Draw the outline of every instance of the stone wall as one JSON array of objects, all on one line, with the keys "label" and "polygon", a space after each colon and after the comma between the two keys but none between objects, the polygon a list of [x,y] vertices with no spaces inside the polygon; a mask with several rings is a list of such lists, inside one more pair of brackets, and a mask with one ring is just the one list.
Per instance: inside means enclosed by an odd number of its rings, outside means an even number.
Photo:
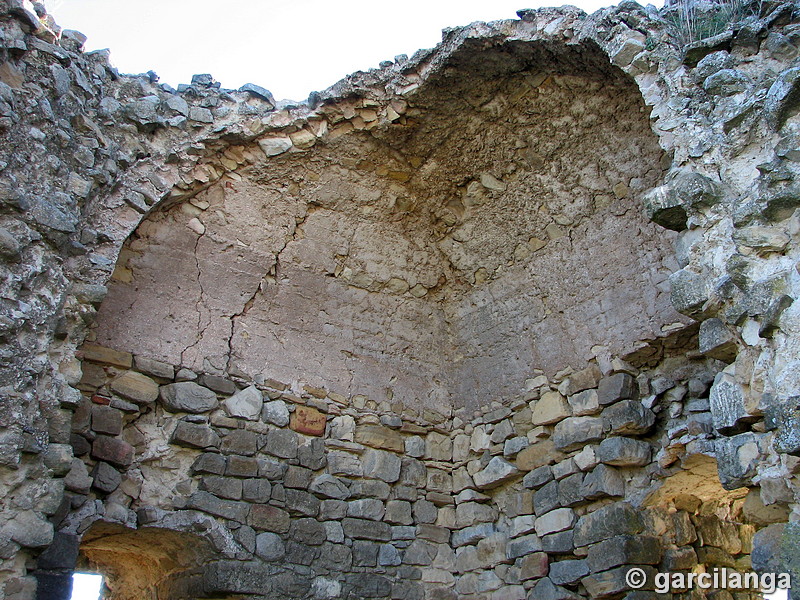
[{"label": "stone wall", "polygon": [[[70,505],[57,530],[63,557],[75,556],[79,543],[85,566],[105,574],[114,598],[171,597],[249,594],[266,597],[367,598],[489,598],[610,597],[627,589],[623,576],[631,564],[671,571],[696,567],[750,569],[749,555],[755,528],[787,518],[786,511],[766,508],[744,488],[726,494],[716,477],[712,418],[707,395],[718,363],[704,359],[642,372],[621,361],[605,377],[596,365],[553,381],[542,375],[526,381],[529,392],[508,404],[490,403],[468,420],[431,423],[417,416],[403,418],[363,396],[346,397],[307,385],[296,390],[263,374],[252,381],[233,381],[95,345],[85,345],[81,389],[85,395],[73,419],[71,444],[76,456],[61,469]],[[182,562],[156,559],[177,545]]]},{"label": "stone wall", "polygon": [[[442,45],[347,78],[303,103],[277,103],[258,85],[225,91],[207,74],[174,91],[153,74],[119,76],[102,53],[83,53],[80,33],[60,30],[42,8],[25,0],[1,1],[0,126],[0,246],[3,293],[0,302],[0,596],[25,599],[62,595],[75,560],[101,568],[115,597],[147,589],[166,599],[197,596],[504,598],[639,597],[617,587],[622,565],[640,564],[680,570],[728,565],[797,572],[798,442],[797,198],[797,6],[764,2],[748,20],[715,37],[679,48],[663,12],[629,3],[588,16],[573,8],[519,11],[519,19],[445,30]],[[174,404],[171,385],[195,382],[193,412]]]}]

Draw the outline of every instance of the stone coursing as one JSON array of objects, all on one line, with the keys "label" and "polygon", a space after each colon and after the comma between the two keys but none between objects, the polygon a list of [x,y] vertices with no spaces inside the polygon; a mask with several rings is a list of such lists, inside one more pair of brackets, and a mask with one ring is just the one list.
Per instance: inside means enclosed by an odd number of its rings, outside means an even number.
[{"label": "stone coursing", "polygon": [[[726,495],[713,472],[715,436],[707,400],[717,362],[699,360],[691,368],[639,370],[617,359],[614,371],[604,375],[595,365],[581,372],[563,372],[554,382],[541,375],[527,381],[527,395],[508,405],[492,403],[472,416],[439,423],[399,418],[363,396],[347,397],[307,385],[297,391],[264,375],[256,383],[205,377],[183,369],[180,378],[156,376],[181,372],[169,365],[116,352],[89,345],[83,379],[78,385],[84,395],[73,420],[71,443],[75,455],[64,478],[71,510],[59,524],[58,537],[76,553],[79,538],[115,523],[131,532],[160,528],[205,537],[210,547],[202,574],[186,564],[154,582],[167,597],[179,597],[183,588],[200,595],[285,593],[292,597],[379,597],[538,598],[542,594],[604,598],[625,591],[625,567],[654,565],[671,571],[692,566],[750,568],[749,555],[755,528],[787,518],[785,510],[770,514],[758,496],[743,489]],[[118,597],[142,597],[149,583],[135,563],[115,576],[127,584]],[[90,542],[84,551],[92,565],[105,571],[121,567]],[[143,391],[158,388],[158,398],[137,404],[130,401],[139,391],[116,383],[135,380]],[[544,426],[535,417],[549,405],[568,407]],[[243,394],[258,406],[242,415],[229,414]],[[148,374],[120,367],[119,363],[145,365]],[[602,435],[585,426],[585,419],[594,419]],[[289,576],[291,586],[272,582]]]},{"label": "stone coursing", "polygon": [[[109,538],[158,553],[171,572],[138,577],[117,555],[116,569],[164,597],[235,594],[287,597],[602,597],[620,595],[623,563],[686,570],[695,564],[746,567],[756,527],[755,564],[793,568],[790,519],[797,517],[798,384],[796,132],[796,6],[764,2],[757,16],[719,36],[678,49],[659,11],[629,3],[588,16],[575,9],[520,11],[520,19],[446,30],[441,46],[346,79],[303,103],[276,103],[262,87],[223,90],[206,74],[177,90],[158,84],[156,75],[119,76],[102,53],[83,53],[80,33],[60,30],[37,4],[1,1],[0,125],[4,139],[0,161],[2,275],[0,393],[0,584],[5,598],[33,598],[38,579],[40,595],[62,589],[82,536],[84,560],[109,561]],[[121,339],[119,292],[103,304],[108,282],[136,287],[170,235],[180,239],[184,269],[168,293],[197,323],[187,330],[158,319],[156,335]],[[318,275],[327,271],[351,306],[375,304],[373,313],[394,317],[305,321],[322,289]],[[279,223],[259,246],[225,226],[228,211],[252,210],[254,198],[266,198],[264,218]],[[542,142],[582,128],[589,156],[617,159],[582,165],[567,152]],[[276,281],[290,282],[277,301],[291,327],[271,332],[264,302]],[[624,144],[591,138],[609,107],[625,108],[607,134],[636,131]],[[637,241],[616,273],[602,251],[635,234]],[[217,244],[244,249],[210,269],[201,261]],[[333,367],[326,349],[346,331],[359,332]],[[312,360],[298,363],[290,353],[268,381],[260,365],[282,360],[287,347]],[[151,302],[139,315],[158,314],[159,297],[132,294],[129,305]],[[552,204],[524,205],[536,188],[548,189]],[[511,150],[493,141],[510,130],[523,133]],[[555,98],[567,98],[568,113],[541,112]],[[356,223],[364,234],[341,240],[333,233]],[[336,179],[348,183],[327,199],[318,192]],[[375,241],[393,223],[389,254]],[[675,234],[659,231],[636,214],[640,200],[649,219]],[[591,257],[593,269],[581,272],[576,251]],[[598,221],[617,228],[607,247]],[[437,126],[452,133],[453,147],[439,142]],[[650,106],[651,133],[635,113]],[[229,278],[224,294],[212,285],[222,271]],[[377,148],[384,154],[376,164],[360,162]],[[448,89],[469,105],[454,111]],[[145,337],[166,350],[142,352]],[[415,333],[422,322],[431,324],[420,344]],[[493,395],[503,400],[471,414]],[[465,128],[457,118],[481,113]],[[585,289],[600,302],[579,301]],[[675,239],[674,260],[663,244]]]}]

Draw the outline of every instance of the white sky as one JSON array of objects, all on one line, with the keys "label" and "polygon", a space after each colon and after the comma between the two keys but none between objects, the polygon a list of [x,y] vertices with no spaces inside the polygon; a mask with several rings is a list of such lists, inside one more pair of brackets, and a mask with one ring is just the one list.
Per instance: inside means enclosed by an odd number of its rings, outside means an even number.
[{"label": "white sky", "polygon": [[[432,47],[441,40],[441,29],[473,22],[515,18],[516,9],[561,4],[558,0],[406,0],[389,2],[378,0],[246,0],[224,2],[220,0],[44,0],[48,10],[62,27],[81,31],[89,37],[85,49],[111,48],[111,61],[122,73],[142,73],[153,69],[164,82],[176,87],[178,83],[188,83],[194,73],[210,73],[227,88],[237,88],[248,81],[270,89],[276,98],[305,99],[310,92],[325,89],[351,72],[377,67],[381,60],[392,60],[398,53],[411,55],[418,49]],[[573,3],[589,13],[617,2],[611,0],[578,0]]]},{"label": "white sky", "polygon": [[93,574],[75,573],[73,576],[73,590],[71,600],[98,600],[102,583],[102,576]]}]

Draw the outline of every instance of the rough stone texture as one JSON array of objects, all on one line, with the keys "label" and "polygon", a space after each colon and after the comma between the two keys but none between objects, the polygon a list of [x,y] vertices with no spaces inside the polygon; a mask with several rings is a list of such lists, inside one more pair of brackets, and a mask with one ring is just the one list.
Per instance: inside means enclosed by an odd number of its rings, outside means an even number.
[{"label": "rough stone texture", "polygon": [[638,392],[638,387],[634,378],[629,373],[616,373],[608,377],[603,378],[599,383],[598,388],[598,400],[599,404],[605,406],[613,403],[619,400],[630,399],[636,399]]},{"label": "rough stone texture", "polygon": [[175,428],[171,441],[176,444],[191,447],[204,449],[218,447],[220,442],[219,436],[211,429],[203,425],[180,421]]},{"label": "rough stone texture", "polygon": [[218,403],[216,395],[212,390],[201,386],[193,382],[181,382],[162,386],[160,389],[161,402],[166,409],[175,412],[188,412],[197,414],[207,412],[217,407]]},{"label": "rough stone texture", "polygon": [[570,417],[558,423],[555,428],[553,435],[553,442],[558,450],[566,451],[576,449],[590,442],[600,440],[604,434],[604,426],[603,419],[595,417],[585,416],[581,417]]},{"label": "rough stone texture", "polygon": [[653,425],[655,421],[655,417],[654,413],[638,401],[628,400],[624,400],[604,409],[602,416],[604,420],[608,425],[608,429],[609,433],[619,435],[640,435],[646,433]]},{"label": "rough stone texture", "polygon": [[223,402],[228,416],[246,418],[244,419],[253,420],[259,418],[263,405],[263,398],[261,392],[254,386],[250,386],[245,389],[237,392]]},{"label": "rough stone texture", "polygon": [[593,573],[604,571],[620,565],[658,564],[661,559],[661,546],[658,538],[654,537],[642,536],[620,535],[601,542],[590,547],[587,556],[587,563]]},{"label": "rough stone texture", "polygon": [[[111,574],[119,598],[225,596],[395,598],[566,598],[623,594],[624,564],[580,577],[593,545],[624,536],[664,537],[675,566],[746,565],[755,527],[795,510],[800,317],[797,238],[798,172],[795,6],[772,3],[742,27],[680,49],[659,11],[627,4],[587,16],[572,8],[519,11],[520,19],[445,31],[441,46],[355,75],[301,103],[278,103],[258,85],[225,91],[207,74],[175,91],[149,75],[118,76],[103,53],[82,53],[82,35],[59,29],[39,4],[0,1],[3,59],[0,69],[0,127],[7,142],[0,156],[0,267],[2,278],[0,387],[0,596],[26,599],[62,580],[43,548],[63,535],[78,537],[86,560]],[[756,564],[776,545],[776,527],[754,538]],[[654,554],[624,545],[607,551],[649,564]],[[541,551],[542,556],[521,586],[522,560]],[[745,500],[741,485],[757,486],[761,507]]]},{"label": "rough stone texture", "polygon": [[489,489],[497,486],[501,484],[505,481],[518,475],[519,471],[516,467],[500,457],[493,457],[485,469],[475,474],[474,478],[475,484],[478,489]]},{"label": "rough stone texture", "polygon": [[570,407],[565,398],[559,392],[553,391],[549,391],[542,395],[540,399],[533,404],[532,409],[532,421],[534,425],[545,425],[557,423],[571,415]]},{"label": "rough stone texture", "polygon": [[127,371],[111,382],[111,387],[113,391],[130,400],[138,404],[148,404],[155,401],[158,397],[159,391],[158,385],[151,378],[137,372]]},{"label": "rough stone texture", "polygon": [[625,502],[618,502],[602,508],[595,512],[580,518],[575,528],[575,545],[579,547],[598,542],[615,536],[628,534],[633,535],[640,533],[644,527],[641,516],[635,509]]},{"label": "rough stone texture", "polygon": [[261,413],[261,419],[265,422],[281,427],[288,425],[290,420],[290,414],[285,402],[278,400],[265,402]]},{"label": "rough stone texture", "polygon": [[650,463],[651,453],[650,445],[645,442],[623,437],[612,437],[603,440],[597,448],[596,452],[597,460],[608,465],[619,466],[642,466]]}]

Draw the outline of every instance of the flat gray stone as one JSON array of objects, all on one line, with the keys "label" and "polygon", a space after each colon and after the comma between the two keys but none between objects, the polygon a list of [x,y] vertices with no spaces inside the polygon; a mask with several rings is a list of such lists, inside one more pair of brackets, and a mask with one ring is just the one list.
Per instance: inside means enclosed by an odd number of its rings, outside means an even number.
[{"label": "flat gray stone", "polygon": [[161,386],[159,390],[159,394],[163,407],[171,412],[184,412],[197,414],[207,412],[217,407],[218,403],[216,394],[211,390],[195,383],[187,381]]},{"label": "flat gray stone", "polygon": [[264,451],[280,458],[289,459],[297,458],[298,446],[298,436],[294,431],[286,429],[275,429],[268,432],[266,436],[266,442],[263,448]]},{"label": "flat gray stone", "polygon": [[747,413],[743,390],[733,376],[723,372],[716,375],[709,396],[710,409],[712,414],[714,427],[721,433],[729,435],[741,432],[747,425],[758,418]]},{"label": "flat gray stone", "polygon": [[599,383],[597,392],[599,405],[606,406],[612,404],[620,400],[629,399],[637,399],[639,391],[637,382],[633,376],[627,373],[619,372],[604,378]]},{"label": "flat gray stone", "polygon": [[649,463],[651,458],[651,448],[649,444],[645,442],[625,437],[619,437],[615,436],[602,441],[595,451],[597,460],[608,465],[627,467],[636,466],[643,466]]},{"label": "flat gray stone", "polygon": [[529,596],[530,600],[578,600],[582,598],[562,587],[555,585],[547,576],[538,581],[532,590]]},{"label": "flat gray stone", "polygon": [[391,528],[388,524],[376,521],[347,517],[342,520],[342,526],[346,536],[356,539],[364,539],[376,541],[387,541],[391,540]]},{"label": "flat gray stone", "polygon": [[519,470],[513,465],[499,456],[496,456],[491,459],[486,467],[481,471],[475,474],[473,478],[475,485],[478,489],[490,489],[498,486],[504,482],[519,475]]},{"label": "flat gray stone", "polygon": [[607,570],[616,566],[625,565],[658,564],[661,560],[662,550],[659,538],[650,536],[626,535],[620,535],[600,542],[589,547],[587,558],[587,562],[590,569],[594,573]]},{"label": "flat gray stone", "polygon": [[271,532],[264,532],[256,535],[256,545],[255,552],[257,556],[268,562],[276,561],[284,557],[286,551],[283,541],[279,535]]},{"label": "flat gray stone", "polygon": [[559,508],[537,517],[535,524],[536,533],[540,538],[550,534],[566,530],[571,528],[575,522],[575,512],[570,508]]},{"label": "flat gray stone", "polygon": [[206,425],[191,423],[183,421],[179,421],[174,431],[171,439],[171,443],[183,446],[203,449],[207,448],[218,447],[220,442],[218,435]]},{"label": "flat gray stone", "polygon": [[581,486],[580,494],[584,499],[589,500],[597,499],[605,497],[619,497],[624,496],[625,486],[625,481],[621,474],[614,468],[602,464],[597,466],[589,473],[585,477]]},{"label": "flat gray stone", "polygon": [[738,350],[734,335],[720,319],[716,318],[713,318],[702,321],[698,335],[698,343],[699,351],[704,355],[730,363],[735,357]]},{"label": "flat gray stone", "polygon": [[630,504],[623,502],[618,502],[603,507],[592,513],[582,516],[578,521],[574,529],[574,542],[576,547],[586,546],[618,535],[634,535],[640,533],[644,527],[640,511],[633,508]]},{"label": "flat gray stone", "polygon": [[385,506],[381,500],[369,498],[353,500],[348,502],[347,511],[347,516],[350,517],[375,520],[380,521],[383,517],[385,513]]},{"label": "flat gray stone", "polygon": [[263,404],[263,397],[261,392],[256,386],[252,385],[236,393],[224,401],[225,412],[230,416],[242,418],[249,420],[257,420],[260,416]]},{"label": "flat gray stone", "polygon": [[623,400],[604,409],[602,415],[603,419],[607,425],[610,434],[623,435],[641,435],[647,433],[652,427],[655,422],[655,414],[640,402],[631,400]]},{"label": "flat gray stone", "polygon": [[717,468],[721,484],[726,489],[731,490],[752,485],[752,478],[756,473],[756,468],[761,459],[760,436],[753,433],[744,433],[735,436],[718,438],[714,443],[715,452],[717,457]]},{"label": "flat gray stone", "polygon": [[284,427],[288,425],[290,420],[290,413],[285,403],[281,400],[275,400],[264,403],[261,413],[261,420],[267,423],[273,424],[279,427]]},{"label": "flat gray stone", "polygon": [[401,460],[399,456],[393,453],[381,450],[373,449],[369,449],[364,452],[361,458],[364,477],[378,479],[388,483],[394,483],[400,478],[401,464]]},{"label": "flat gray stone", "polygon": [[322,497],[342,500],[346,499],[350,496],[350,492],[342,480],[330,474],[321,474],[312,481],[309,487],[310,491]]},{"label": "flat gray stone", "polygon": [[92,487],[107,494],[112,492],[118,488],[122,480],[121,474],[113,467],[109,464],[104,462],[98,462],[95,467],[92,473],[93,478]]},{"label": "flat gray stone", "polygon": [[563,451],[568,451],[577,449],[590,442],[602,439],[604,432],[604,427],[603,420],[598,417],[585,416],[581,417],[570,417],[561,421],[556,425],[553,433],[552,440],[556,448]]},{"label": "flat gray stone", "polygon": [[204,491],[197,491],[188,498],[187,507],[205,512],[212,515],[244,523],[248,515],[250,506],[246,503],[230,500],[224,500]]},{"label": "flat gray stone", "polygon": [[496,529],[494,523],[485,523],[469,527],[453,532],[452,539],[452,544],[454,548],[462,546],[476,543],[481,539],[495,532]]},{"label": "flat gray stone", "polygon": [[576,583],[582,578],[589,574],[589,569],[586,560],[577,559],[579,560],[566,560],[555,562],[551,562],[548,576],[553,583],[557,585],[570,585]]},{"label": "flat gray stone", "polygon": [[537,534],[532,533],[508,541],[505,548],[506,559],[513,560],[532,553],[541,551],[542,547],[541,540]]}]

